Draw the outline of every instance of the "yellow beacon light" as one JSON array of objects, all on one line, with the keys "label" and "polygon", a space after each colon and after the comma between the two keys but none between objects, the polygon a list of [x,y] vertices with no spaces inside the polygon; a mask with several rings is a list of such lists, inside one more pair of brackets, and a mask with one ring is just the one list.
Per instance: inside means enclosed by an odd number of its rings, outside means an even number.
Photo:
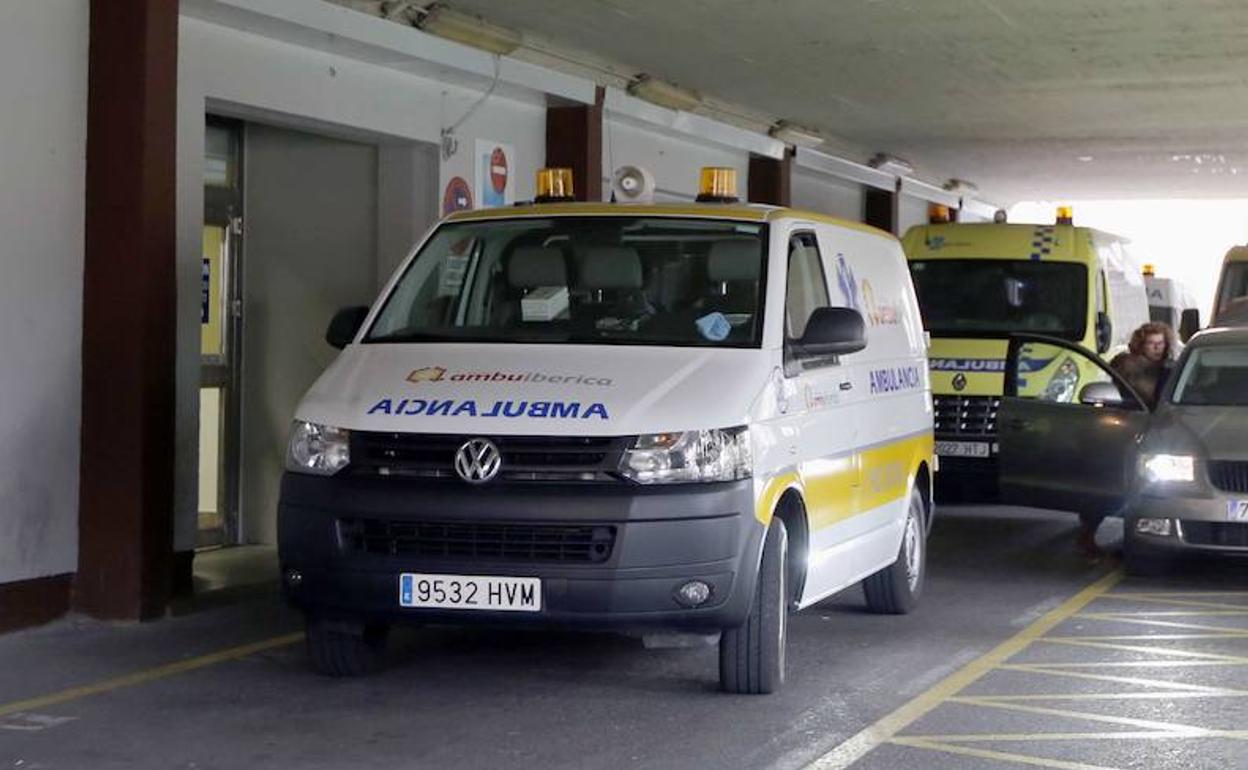
[{"label": "yellow beacon light", "polygon": [[1058,206],[1056,214],[1056,225],[1073,225],[1073,206]]},{"label": "yellow beacon light", "polygon": [[725,167],[705,167],[701,169],[699,191],[696,202],[706,202],[733,203],[738,202],[736,169]]},{"label": "yellow beacon light", "polygon": [[537,193],[535,201],[540,203],[571,202],[575,200],[573,189],[573,177],[571,168],[543,168],[538,170],[536,182]]},{"label": "yellow beacon light", "polygon": [[950,223],[951,219],[949,206],[934,203],[929,205],[928,212],[928,216],[929,224],[941,224]]},{"label": "yellow beacon light", "polygon": [[1155,277],[1155,265],[1151,264],[1144,264],[1142,270],[1142,274],[1146,277]]}]

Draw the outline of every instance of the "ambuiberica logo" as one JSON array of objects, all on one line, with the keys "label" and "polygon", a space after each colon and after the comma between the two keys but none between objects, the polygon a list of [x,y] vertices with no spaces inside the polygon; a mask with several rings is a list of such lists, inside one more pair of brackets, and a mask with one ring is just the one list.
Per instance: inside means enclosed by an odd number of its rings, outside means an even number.
[{"label": "ambuiberica logo", "polygon": [[451,371],[441,365],[415,369],[405,378],[408,383],[419,386],[434,385],[448,386],[448,398],[392,397],[380,399],[367,410],[368,415],[513,419],[523,418],[569,420],[610,419],[604,403],[575,400],[542,400],[511,398],[500,398],[496,400],[458,399],[453,397],[455,385],[482,384],[509,386],[520,384],[603,387],[610,387],[613,383],[610,378],[581,374],[553,374],[542,372],[516,372],[497,370]]}]

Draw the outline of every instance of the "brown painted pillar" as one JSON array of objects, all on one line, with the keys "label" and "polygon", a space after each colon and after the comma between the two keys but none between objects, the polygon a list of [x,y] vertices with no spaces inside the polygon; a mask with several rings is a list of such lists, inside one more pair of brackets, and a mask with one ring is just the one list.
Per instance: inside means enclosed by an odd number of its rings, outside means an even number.
[{"label": "brown painted pillar", "polygon": [[547,113],[546,142],[546,166],[572,168],[574,194],[577,201],[602,201],[602,177],[603,102],[605,97],[605,89],[598,87],[595,105],[585,105],[549,107]]},{"label": "brown painted pillar", "polygon": [[900,218],[900,182],[897,191],[890,191],[872,187],[864,188],[864,212],[863,219],[865,223],[885,231],[897,234]]},{"label": "brown painted pillar", "polygon": [[175,256],[175,162],[178,0],[91,0],[90,19],[83,340],[81,473],[78,570],[73,591],[75,608],[97,617],[134,619],[163,615],[170,591],[174,486]]},{"label": "brown painted pillar", "polygon": [[784,158],[779,160],[764,156],[751,154],[748,167],[747,196],[748,202],[787,207],[791,205],[791,180],[793,153],[786,150]]}]

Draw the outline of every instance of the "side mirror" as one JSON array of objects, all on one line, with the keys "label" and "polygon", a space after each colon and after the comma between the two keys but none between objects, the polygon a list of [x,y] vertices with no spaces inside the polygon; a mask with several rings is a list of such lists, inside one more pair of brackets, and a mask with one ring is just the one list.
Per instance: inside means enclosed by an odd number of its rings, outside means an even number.
[{"label": "side mirror", "polygon": [[1112,322],[1108,314],[1103,311],[1097,312],[1096,323],[1096,336],[1097,352],[1103,355],[1109,351],[1112,343],[1113,331]]},{"label": "side mirror", "polygon": [[1183,309],[1181,314],[1179,330],[1180,339],[1185,343],[1201,328],[1201,321],[1199,309],[1193,308]]},{"label": "side mirror", "polygon": [[1079,393],[1079,400],[1081,404],[1097,406],[1119,406],[1123,404],[1124,400],[1117,386],[1111,382],[1095,382],[1084,386]]},{"label": "side mirror", "polygon": [[354,339],[368,314],[369,308],[365,306],[353,306],[340,309],[334,316],[329,325],[325,334],[325,339],[328,344],[337,349],[343,349]]},{"label": "side mirror", "polygon": [[857,311],[849,308],[833,307],[819,307],[811,314],[802,337],[792,344],[795,353],[803,358],[837,356],[862,351],[866,346],[866,324],[862,315]]}]

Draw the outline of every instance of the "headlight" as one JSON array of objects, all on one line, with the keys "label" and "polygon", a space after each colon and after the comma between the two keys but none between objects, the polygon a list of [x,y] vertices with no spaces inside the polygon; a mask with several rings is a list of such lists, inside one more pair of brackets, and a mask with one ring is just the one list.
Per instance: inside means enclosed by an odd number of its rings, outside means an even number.
[{"label": "headlight", "polygon": [[752,475],[752,457],[748,427],[644,435],[637,438],[633,447],[626,452],[621,463],[621,473],[628,478],[642,484],[726,481],[748,478]]},{"label": "headlight", "polygon": [[1155,483],[1170,482],[1190,482],[1194,480],[1194,458],[1189,455],[1156,454],[1145,456],[1143,460],[1144,474],[1148,480]]},{"label": "headlight", "polygon": [[1067,357],[1061,363],[1047,385],[1042,400],[1053,402],[1069,403],[1073,402],[1079,378],[1079,371],[1077,366],[1071,358]]},{"label": "headlight", "polygon": [[349,433],[344,429],[302,421],[294,421],[289,442],[286,463],[286,469],[290,471],[320,475],[332,475],[346,466],[349,462]]}]

